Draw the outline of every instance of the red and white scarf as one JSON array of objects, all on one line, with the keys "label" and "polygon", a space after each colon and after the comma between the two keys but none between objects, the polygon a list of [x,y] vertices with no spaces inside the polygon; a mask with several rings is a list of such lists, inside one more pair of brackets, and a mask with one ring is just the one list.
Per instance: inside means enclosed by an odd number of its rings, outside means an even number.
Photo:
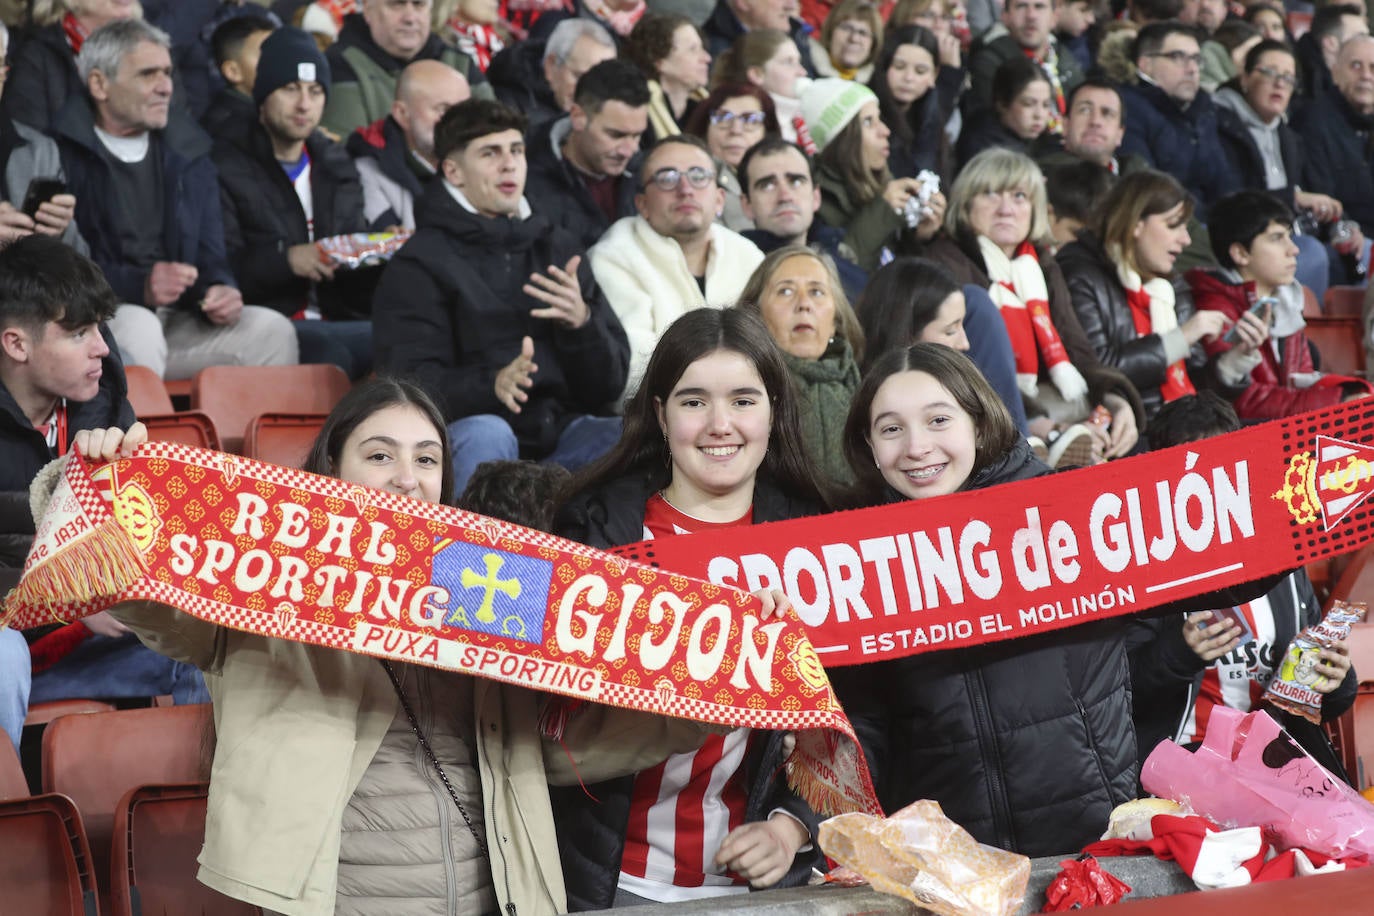
[{"label": "red and white scarf", "polygon": [[79,54],[85,40],[89,33],[81,24],[72,12],[67,12],[62,19],[62,25],[65,36],[74,56]]},{"label": "red and white scarf", "polygon": [[[1136,332],[1140,337],[1152,333],[1162,334],[1178,327],[1174,287],[1166,278],[1156,278],[1144,284],[1138,273],[1126,265],[1119,249],[1111,252],[1113,261],[1116,265],[1118,277],[1125,290]],[[1178,360],[1167,367],[1164,381],[1160,386],[1161,396],[1166,403],[1187,395],[1197,394],[1183,360]]]},{"label": "red and white scarf", "polygon": [[1047,366],[1050,377],[1063,399],[1070,402],[1084,401],[1088,393],[1087,383],[1072,364],[1050,315],[1046,282],[1034,246],[1027,240],[1017,248],[1014,258],[1009,258],[999,246],[984,236],[978,236],[978,243],[991,283],[989,292],[1005,323],[1014,353],[1018,387],[1028,397],[1037,396],[1040,365]]},{"label": "red and white scarf", "polygon": [[485,73],[490,65],[492,58],[507,46],[494,25],[463,21],[456,15],[448,21],[448,26],[459,49],[474,59],[481,71]]},{"label": "red and white scarf", "polygon": [[628,37],[634,26],[647,10],[647,2],[641,0],[627,9],[613,9],[606,0],[583,0],[583,9],[604,24],[620,37]]}]

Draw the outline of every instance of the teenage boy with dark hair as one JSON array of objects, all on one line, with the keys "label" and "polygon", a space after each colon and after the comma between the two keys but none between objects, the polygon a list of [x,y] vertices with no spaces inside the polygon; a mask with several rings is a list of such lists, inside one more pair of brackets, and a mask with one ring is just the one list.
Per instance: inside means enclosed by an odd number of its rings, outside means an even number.
[{"label": "teenage boy with dark hair", "polygon": [[257,106],[253,100],[253,90],[262,42],[277,28],[272,20],[263,15],[245,14],[228,20],[216,28],[210,40],[215,66],[226,85],[214,97],[202,120],[202,127],[215,139],[230,139],[250,130],[257,121]]},{"label": "teenage boy with dark hair", "polygon": [[[1304,292],[1295,279],[1298,249],[1292,240],[1293,211],[1271,194],[1249,189],[1221,199],[1212,214],[1209,228],[1213,252],[1220,266],[1218,270],[1195,269],[1186,274],[1196,308],[1220,311],[1235,321],[1252,308],[1262,308],[1271,325],[1270,344],[1259,348],[1248,386],[1233,404],[1238,415],[1247,420],[1273,419],[1327,407],[1369,393],[1367,384],[1353,382],[1329,386],[1321,383],[1302,316]],[[1206,344],[1210,356],[1230,348],[1223,335]],[[1258,305],[1267,298],[1268,306]]]},{"label": "teenage boy with dark hair", "polygon": [[[35,533],[28,488],[45,464],[66,453],[79,433],[92,428],[127,428],[135,421],[122,364],[105,323],[113,316],[118,302],[96,264],[56,239],[35,233],[0,248],[0,591],[14,586]],[[121,698],[172,694],[178,702],[202,702],[207,699],[198,670],[148,651],[120,624],[102,612],[75,623],[25,633],[33,643],[32,693],[24,703],[17,702],[29,679],[28,665],[0,667],[0,726],[18,743],[25,703],[82,697]],[[18,711],[18,722],[6,721]]]},{"label": "teenage boy with dark hair", "polygon": [[585,248],[593,245],[615,220],[635,214],[635,175],[640,159],[640,140],[648,126],[649,85],[638,68],[626,61],[613,59],[595,65],[577,81],[569,114],[536,127],[530,134],[528,192],[532,202],[578,238]]},{"label": "teenage boy with dark hair", "polygon": [[623,328],[596,285],[578,240],[532,209],[524,197],[526,171],[523,115],[487,99],[470,99],[449,109],[435,129],[441,179],[427,185],[416,207],[417,232],[388,264],[374,298],[373,327],[378,370],[413,377],[435,394],[444,409],[454,447],[455,489],[462,489],[480,461],[521,458],[551,461],[573,470],[601,456],[620,436],[620,420],[603,412],[624,391],[630,352]]}]

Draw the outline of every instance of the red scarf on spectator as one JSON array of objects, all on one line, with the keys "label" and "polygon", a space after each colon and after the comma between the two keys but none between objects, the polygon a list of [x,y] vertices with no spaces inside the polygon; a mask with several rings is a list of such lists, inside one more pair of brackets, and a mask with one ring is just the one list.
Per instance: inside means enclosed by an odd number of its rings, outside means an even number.
[{"label": "red scarf on spectator", "polygon": [[62,19],[62,26],[68,42],[74,56],[79,54],[85,39],[89,34],[72,13],[67,12]]},{"label": "red scarf on spectator", "polygon": [[[1139,336],[1171,330],[1178,327],[1172,284],[1160,277],[1143,284],[1139,274],[1122,263],[1122,258],[1114,258],[1117,264],[1118,276],[1125,290],[1135,330]],[[1162,398],[1167,403],[1183,396],[1197,394],[1182,359],[1167,367],[1165,379],[1160,386]]]},{"label": "red scarf on spectator", "polygon": [[1075,402],[1085,399],[1089,391],[1085,380],[1072,364],[1050,315],[1046,281],[1033,244],[1024,240],[1009,259],[999,245],[980,235],[978,243],[991,284],[989,292],[1003,319],[1013,349],[1018,387],[1028,397],[1037,396],[1040,365],[1044,363],[1055,386],[1066,401]]},{"label": "red scarf on spectator", "polygon": [[460,20],[456,14],[447,24],[454,34],[455,42],[460,50],[473,57],[482,72],[486,72],[494,56],[506,47],[495,26],[488,24],[473,23]]},{"label": "red scarf on spectator", "polygon": [[631,8],[623,10],[613,10],[605,0],[583,0],[583,9],[599,20],[620,37],[628,37],[634,26],[648,9],[645,0],[641,0]]},{"label": "red scarf on spectator", "polygon": [[1034,51],[1022,48],[1023,53],[1028,59],[1037,64],[1045,75],[1051,86],[1055,109],[1047,129],[1051,132],[1059,134],[1062,130],[1062,119],[1068,113],[1065,95],[1057,68],[1058,56],[1053,45],[1047,43],[1044,56],[1037,55]]}]

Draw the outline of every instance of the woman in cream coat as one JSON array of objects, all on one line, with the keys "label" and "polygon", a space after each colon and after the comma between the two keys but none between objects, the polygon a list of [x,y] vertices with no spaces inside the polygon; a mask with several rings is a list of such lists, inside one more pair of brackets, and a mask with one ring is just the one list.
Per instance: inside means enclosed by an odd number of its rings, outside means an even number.
[{"label": "woman in cream coat", "polygon": [[[372,657],[234,631],[157,604],[138,603],[110,611],[154,650],[201,667],[213,700],[216,740],[199,880],[227,895],[290,916],[429,913],[444,898],[443,912],[544,916],[565,911],[565,894],[547,783],[574,784],[637,771],[702,740],[704,725],[589,704],[572,718],[559,745],[539,737],[540,694],[525,689],[415,666],[395,665],[395,687],[385,666]],[[305,468],[409,496],[447,502],[451,494],[451,465],[441,417],[425,395],[407,383],[382,378],[354,388],[330,415]],[[127,432],[97,430],[81,434],[74,446],[83,454],[113,459],[144,440],[147,432],[138,423]],[[436,757],[433,763],[413,734],[412,710]],[[439,761],[461,804],[456,807],[434,766]]]}]

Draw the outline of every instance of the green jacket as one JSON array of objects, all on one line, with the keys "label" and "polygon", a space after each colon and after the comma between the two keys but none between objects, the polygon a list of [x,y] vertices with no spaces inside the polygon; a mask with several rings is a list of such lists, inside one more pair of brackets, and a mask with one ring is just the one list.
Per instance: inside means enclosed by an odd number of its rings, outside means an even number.
[{"label": "green jacket", "polygon": [[[372,40],[370,31],[360,14],[352,14],[346,18],[338,41],[326,53],[333,79],[321,126],[344,140],[354,131],[388,115],[392,106],[399,74],[410,61],[402,61],[388,54]],[[494,99],[493,90],[471,57],[432,34],[429,39],[412,60],[438,60],[452,67],[468,79],[473,97]]]},{"label": "green jacket", "polygon": [[817,216],[827,224],[845,232],[843,244],[853,253],[853,259],[863,270],[870,272],[878,268],[882,248],[894,241],[904,228],[903,220],[880,195],[865,203],[856,201],[840,176],[827,167],[822,166],[816,178],[823,196]]},{"label": "green jacket", "polygon": [[783,353],[800,395],[799,408],[803,436],[808,458],[827,480],[840,485],[851,485],[855,480],[844,455],[843,430],[851,401],[860,384],[860,372],[852,349],[845,339],[837,337],[819,360],[805,359]]}]

